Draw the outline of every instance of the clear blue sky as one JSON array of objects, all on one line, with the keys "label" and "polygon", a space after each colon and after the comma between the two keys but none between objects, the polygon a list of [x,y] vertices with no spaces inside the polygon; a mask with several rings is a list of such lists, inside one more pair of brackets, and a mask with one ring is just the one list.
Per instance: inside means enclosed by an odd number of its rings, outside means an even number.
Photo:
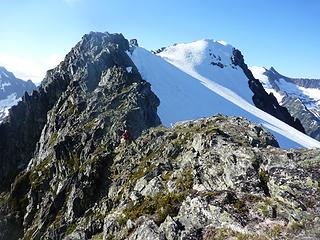
[{"label": "clear blue sky", "polygon": [[137,38],[140,44],[148,49],[155,49],[178,42],[188,42],[204,38],[211,38],[225,41],[241,50],[248,65],[265,66],[274,66],[281,73],[295,77],[309,77],[320,78],[320,0],[183,0],[137,0],[133,1],[123,0],[16,0],[9,1],[0,0],[0,65],[4,65],[10,70],[22,77],[41,78],[45,68],[51,67],[79,41],[82,35],[91,31],[98,31],[121,32],[128,38]]}]

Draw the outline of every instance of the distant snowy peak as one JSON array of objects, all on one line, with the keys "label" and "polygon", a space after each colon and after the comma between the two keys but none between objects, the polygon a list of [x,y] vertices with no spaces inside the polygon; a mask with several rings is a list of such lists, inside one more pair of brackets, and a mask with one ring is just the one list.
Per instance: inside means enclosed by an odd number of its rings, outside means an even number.
[{"label": "distant snowy peak", "polygon": [[[161,52],[156,54],[166,61],[183,70],[189,72],[196,72],[206,78],[214,77],[216,82],[222,86],[231,89],[252,104],[252,99],[253,93],[248,86],[248,79],[241,68],[232,62],[234,47],[222,41],[216,41],[209,39],[205,39],[189,43],[177,44],[166,48]],[[202,83],[206,85],[206,82]]]},{"label": "distant snowy peak", "polygon": [[254,66],[255,67],[250,67],[250,69],[255,78],[259,80],[263,86],[267,93],[271,93],[276,97],[277,101],[281,104],[283,98],[283,94],[278,91],[279,90],[277,84],[276,84],[270,79],[269,78],[267,74],[268,70],[266,69],[267,68]]},{"label": "distant snowy peak", "polygon": [[169,61],[173,61],[178,64],[179,62],[184,64],[188,64],[189,67],[197,67],[210,64],[214,66],[223,66],[219,68],[227,66],[234,66],[231,60],[233,53],[234,48],[230,45],[224,42],[220,41],[216,41],[209,39],[204,39],[194,42],[177,44],[164,48],[158,55],[165,59],[168,59]]},{"label": "distant snowy peak", "polygon": [[267,92],[273,94],[281,105],[285,106],[294,117],[300,119],[307,133],[311,136],[319,140],[320,140],[320,80],[314,79],[310,79],[290,78],[280,74],[272,67],[269,69],[262,67],[251,67],[250,69],[255,77],[260,81]]},{"label": "distant snowy peak", "polygon": [[[163,48],[160,51],[150,52],[143,48],[132,45],[128,53],[143,78],[150,83],[153,91],[160,98],[160,105],[158,108],[158,113],[161,120],[164,125],[169,126],[179,121],[195,119],[211,116],[219,113],[231,116],[243,116],[266,127],[274,133],[282,147],[295,147],[299,146],[310,147],[320,147],[320,143],[269,114],[261,110],[254,106],[253,99],[261,104],[273,109],[277,109],[279,105],[274,97],[272,101],[269,101],[269,96],[265,91],[259,81],[255,79],[244,62],[243,57],[240,51],[235,49],[230,45],[211,40],[206,39],[190,43],[176,44],[172,46]],[[283,113],[281,107],[277,111],[282,114]]]},{"label": "distant snowy peak", "polygon": [[[216,41],[209,39],[202,40],[189,43],[177,44],[169,47],[163,48],[161,52],[155,54],[180,69],[188,73],[194,72],[198,74],[203,78],[200,79],[213,79],[214,82],[227,89],[231,90],[249,103],[253,104],[262,110],[274,116],[301,131],[305,132],[300,122],[292,117],[286,109],[280,106],[276,99],[268,94],[258,80],[254,78],[244,61],[243,56],[240,51],[223,41]],[[206,81],[201,81],[205,86],[208,82]]]},{"label": "distant snowy peak", "polygon": [[278,73],[272,66],[269,70],[263,67],[250,67],[253,74],[263,85],[266,90],[273,93],[278,100],[282,101],[285,96],[297,97],[305,104],[309,107],[320,107],[320,80],[312,79],[304,79],[292,78],[286,77]]},{"label": "distant snowy peak", "polygon": [[31,80],[25,81],[24,81],[15,77],[14,74],[8,71],[3,67],[0,67],[0,123],[8,114],[9,108],[16,104],[26,91],[30,92],[37,87],[35,85]]}]

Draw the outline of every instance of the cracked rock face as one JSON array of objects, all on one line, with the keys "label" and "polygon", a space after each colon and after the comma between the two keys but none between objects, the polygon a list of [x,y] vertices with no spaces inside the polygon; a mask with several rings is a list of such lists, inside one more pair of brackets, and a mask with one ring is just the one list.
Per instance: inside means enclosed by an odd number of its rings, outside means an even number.
[{"label": "cracked rock face", "polygon": [[[281,150],[272,136],[259,127],[241,118],[229,118],[218,116],[213,118],[179,124],[172,129],[159,128],[151,130],[137,139],[136,143],[128,148],[119,150],[114,160],[113,170],[116,174],[108,196],[118,203],[111,212],[114,217],[111,221],[108,212],[105,219],[104,238],[127,239],[223,239],[230,237],[248,239],[271,239],[292,238],[299,235],[313,237],[320,233],[312,228],[319,225],[319,198],[318,194],[319,174],[317,169],[320,163],[317,157],[319,150]],[[140,197],[132,198],[132,193]],[[115,226],[111,231],[110,225]]]},{"label": "cracked rock face", "polygon": [[[87,160],[79,163],[79,169],[68,175],[68,169],[54,170],[49,184],[44,176],[47,170],[31,166],[25,174],[34,174],[36,169],[40,179],[38,185],[31,184],[30,191],[19,193],[27,198],[28,204],[26,210],[18,209],[24,213],[24,238],[31,230],[35,239],[42,237],[52,239],[233,239],[291,239],[300,237],[317,238],[319,234],[319,165],[319,150],[279,150],[276,140],[259,126],[242,118],[218,116],[210,118],[180,123],[169,129],[163,127],[151,128],[128,145],[124,143],[120,144],[110,152],[92,153],[97,157],[97,161]],[[17,180],[8,198],[13,199],[21,187]],[[37,185],[45,195],[34,190]],[[52,164],[58,164],[61,160],[55,159]],[[56,178],[61,179],[58,185]]]},{"label": "cracked rock face", "polygon": [[[28,167],[17,176],[8,194],[8,188],[3,194],[3,198],[8,200],[8,208],[1,208],[0,229],[0,239],[12,236],[13,240],[20,236],[37,239],[43,238],[60,239],[72,230],[76,220],[80,217],[102,197],[109,183],[109,168],[113,160],[113,151],[119,143],[124,130],[129,130],[130,138],[134,139],[141,135],[142,131],[160,124],[160,120],[156,111],[159,101],[150,88],[150,84],[143,80],[126,52],[129,48],[128,41],[119,34],[90,33],[84,37],[57,68],[49,72],[39,91],[46,89],[43,93],[43,98],[53,99],[50,95],[54,91],[52,86],[60,85],[59,94],[55,95],[51,108],[48,104],[42,112],[36,111],[40,100],[35,99],[37,92],[27,98],[18,106],[27,111],[35,111],[34,117],[40,117],[41,113],[44,123],[40,132],[34,132],[34,149],[34,153],[31,160],[23,159]],[[21,134],[32,131],[24,123],[16,123],[20,127],[25,127]],[[7,126],[0,126],[6,130],[14,124],[10,121]],[[14,141],[22,143],[27,139],[17,139],[13,136]],[[75,233],[72,238],[81,237],[83,233]],[[103,225],[96,224],[93,228],[101,229]],[[19,158],[19,155],[12,153],[11,158]],[[14,108],[12,118],[17,117]],[[131,67],[131,72],[126,71],[127,67]],[[24,108],[24,104],[29,104],[28,108]],[[60,81],[64,84],[62,88]]]}]

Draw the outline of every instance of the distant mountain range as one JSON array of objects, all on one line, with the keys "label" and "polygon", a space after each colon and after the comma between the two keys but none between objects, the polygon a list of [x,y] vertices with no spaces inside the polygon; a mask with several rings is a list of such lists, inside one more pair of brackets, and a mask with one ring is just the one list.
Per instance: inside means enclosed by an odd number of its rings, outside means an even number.
[{"label": "distant mountain range", "polygon": [[9,72],[4,67],[0,67],[0,122],[2,122],[9,112],[9,110],[14,104],[15,106],[24,94],[26,92],[32,93],[30,92],[37,87],[36,86],[31,80],[26,81],[16,78],[13,73]]},{"label": "distant mountain range", "polygon": [[255,77],[255,78],[259,79],[266,91],[273,94],[277,99],[281,106],[283,106],[287,108],[292,116],[300,120],[307,134],[315,139],[320,140],[320,79],[289,78],[278,73],[272,66],[269,70],[263,67],[251,67],[250,69]]}]

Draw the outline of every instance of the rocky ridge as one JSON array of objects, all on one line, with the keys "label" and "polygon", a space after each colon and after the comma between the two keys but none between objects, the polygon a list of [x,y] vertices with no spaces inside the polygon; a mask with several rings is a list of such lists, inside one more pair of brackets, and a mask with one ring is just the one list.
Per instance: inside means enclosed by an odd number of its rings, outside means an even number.
[{"label": "rocky ridge", "polygon": [[[253,239],[276,239],[300,237],[317,237],[319,222],[319,150],[281,150],[273,136],[259,126],[239,117],[226,117],[219,115],[211,118],[179,123],[172,128],[161,127],[157,113],[158,99],[150,89],[150,84],[143,80],[126,52],[130,50],[129,42],[120,34],[89,33],[77,44],[58,67],[50,71],[39,89],[30,95],[26,94],[22,102],[12,109],[8,121],[0,126],[0,136],[5,136],[7,140],[0,139],[1,186],[0,197],[0,239],[205,239],[228,238]],[[126,128],[132,137],[130,143],[121,142],[121,135]],[[8,143],[14,143],[13,148],[5,149]]]},{"label": "rocky ridge", "polygon": [[[263,239],[297,239],[302,237],[314,239],[319,237],[319,166],[319,150],[279,150],[276,140],[259,126],[239,117],[226,117],[219,115],[211,118],[179,123],[171,129],[161,127],[149,129],[129,145],[120,144],[111,153],[107,148],[99,149],[92,153],[91,158],[79,163],[71,162],[59,166],[61,172],[55,172],[51,167],[64,160],[45,161],[32,166],[17,178],[8,197],[10,210],[24,213],[24,239],[70,239]],[[27,175],[31,180],[29,190],[21,194]],[[14,204],[23,204],[20,199],[24,199],[26,208],[15,208]]]}]

